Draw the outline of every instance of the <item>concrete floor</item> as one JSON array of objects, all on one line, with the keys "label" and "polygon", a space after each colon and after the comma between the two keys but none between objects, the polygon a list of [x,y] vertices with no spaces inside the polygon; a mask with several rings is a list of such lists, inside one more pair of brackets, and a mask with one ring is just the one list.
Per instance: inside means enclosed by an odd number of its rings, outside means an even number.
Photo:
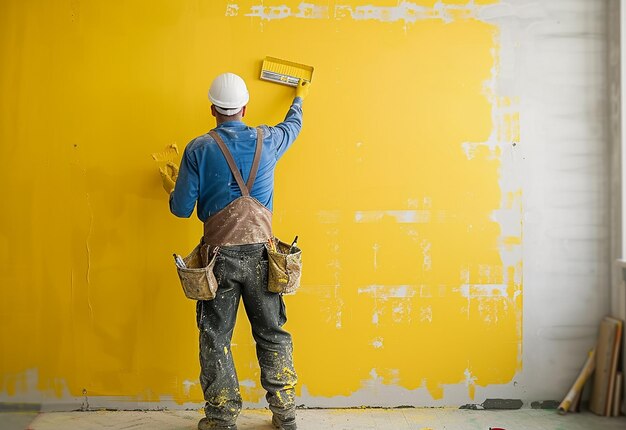
[{"label": "concrete floor", "polygon": [[[626,430],[626,417],[614,418],[598,417],[588,412],[561,416],[552,410],[541,410],[525,409],[510,411],[482,411],[436,408],[428,409],[332,409],[298,410],[298,429],[303,430],[406,430],[488,430],[491,426],[508,430]],[[198,421],[202,416],[200,411],[96,411],[92,412],[50,412],[44,413],[22,412],[0,412],[0,430],[65,430],[72,429],[88,430],[103,429],[162,430],[195,430]],[[270,419],[270,412],[266,410],[244,410],[238,421],[238,430],[271,430]]]}]

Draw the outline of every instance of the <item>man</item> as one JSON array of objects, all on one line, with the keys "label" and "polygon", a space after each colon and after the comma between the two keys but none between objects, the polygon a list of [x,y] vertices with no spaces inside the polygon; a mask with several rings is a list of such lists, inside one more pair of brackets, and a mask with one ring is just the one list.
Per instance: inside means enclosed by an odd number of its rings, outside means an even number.
[{"label": "man", "polygon": [[294,142],[302,127],[302,102],[308,91],[308,83],[301,81],[285,120],[274,127],[262,126],[255,129],[243,123],[249,96],[245,82],[236,74],[224,73],[214,80],[209,91],[212,115],[216,118],[217,128],[191,141],[185,149],[179,169],[170,163],[167,170],[161,170],[164,188],[170,193],[170,211],[178,217],[190,217],[197,202],[197,215],[205,224],[203,241],[206,246],[206,261],[217,251],[214,271],[219,285],[215,299],[197,302],[197,323],[200,333],[200,380],[205,400],[205,416],[198,424],[199,430],[210,429],[232,430],[243,405],[231,351],[231,340],[240,298],[243,302],[251,325],[261,372],[261,384],[267,392],[266,397],[273,415],[272,422],[277,429],[296,430],[294,389],[297,379],[293,364],[291,335],[282,328],[286,321],[285,306],[281,295],[267,291],[268,265],[265,245],[271,237],[271,213],[273,201],[274,170],[278,160]]}]

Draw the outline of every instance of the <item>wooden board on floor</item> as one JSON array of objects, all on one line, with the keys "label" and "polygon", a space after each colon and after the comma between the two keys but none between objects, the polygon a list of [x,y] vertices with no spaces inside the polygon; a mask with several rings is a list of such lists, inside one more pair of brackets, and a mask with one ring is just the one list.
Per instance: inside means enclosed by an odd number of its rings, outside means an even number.
[{"label": "wooden board on floor", "polygon": [[615,380],[617,373],[617,367],[619,354],[621,346],[622,328],[623,324],[622,321],[611,317],[606,317],[601,321],[596,351],[596,369],[590,405],[591,411],[602,416],[611,416],[613,412],[613,406],[615,394]]}]

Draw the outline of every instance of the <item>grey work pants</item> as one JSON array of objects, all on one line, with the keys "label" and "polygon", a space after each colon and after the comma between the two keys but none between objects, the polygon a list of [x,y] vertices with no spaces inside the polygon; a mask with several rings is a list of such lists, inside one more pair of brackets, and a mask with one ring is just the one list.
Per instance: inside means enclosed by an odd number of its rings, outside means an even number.
[{"label": "grey work pants", "polygon": [[241,410],[242,403],[237,376],[231,352],[231,342],[239,303],[242,298],[256,344],[256,350],[261,372],[261,384],[265,390],[270,409],[284,420],[295,417],[294,387],[297,381],[292,358],[293,345],[290,334],[282,328],[286,321],[285,305],[282,296],[267,291],[268,264],[266,251],[263,244],[220,247],[214,270],[219,285],[216,296],[213,300],[197,302],[197,323],[200,333],[200,359],[201,369],[200,380],[206,402],[205,413],[209,420],[221,425],[233,425]]}]

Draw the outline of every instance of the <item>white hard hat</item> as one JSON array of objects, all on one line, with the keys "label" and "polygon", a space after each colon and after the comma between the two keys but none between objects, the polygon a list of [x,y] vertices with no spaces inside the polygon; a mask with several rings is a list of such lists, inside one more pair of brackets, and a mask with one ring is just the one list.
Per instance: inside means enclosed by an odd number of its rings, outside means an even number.
[{"label": "white hard hat", "polygon": [[245,83],[242,78],[235,74],[231,73],[224,73],[215,78],[209,90],[208,97],[219,113],[229,116],[237,113],[249,102],[249,94]]}]

